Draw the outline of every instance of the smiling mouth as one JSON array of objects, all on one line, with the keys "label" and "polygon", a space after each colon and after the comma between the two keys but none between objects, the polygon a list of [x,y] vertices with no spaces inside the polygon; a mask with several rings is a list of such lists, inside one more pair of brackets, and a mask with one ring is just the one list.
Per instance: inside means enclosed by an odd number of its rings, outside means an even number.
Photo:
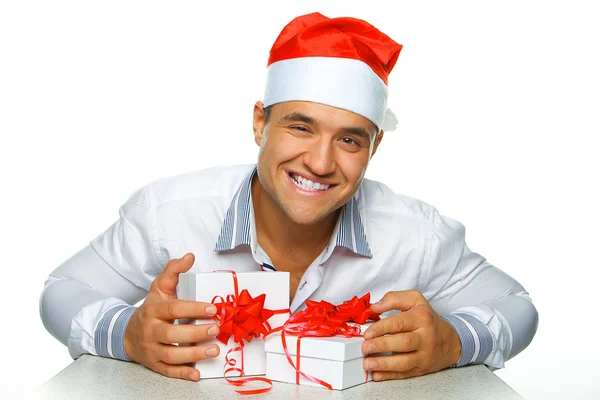
[{"label": "smiling mouth", "polygon": [[312,191],[316,192],[320,191],[324,191],[330,188],[332,185],[325,184],[314,182],[299,175],[290,172],[288,174],[294,184],[303,190],[308,191]]}]

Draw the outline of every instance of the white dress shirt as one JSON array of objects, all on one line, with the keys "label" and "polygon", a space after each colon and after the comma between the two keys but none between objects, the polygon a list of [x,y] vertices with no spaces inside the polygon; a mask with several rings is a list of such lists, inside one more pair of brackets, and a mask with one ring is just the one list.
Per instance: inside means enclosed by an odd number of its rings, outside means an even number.
[{"label": "white dress shirt", "polygon": [[[51,274],[40,299],[40,313],[47,330],[67,346],[73,359],[84,353],[128,360],[123,347],[124,329],[136,308],[131,305],[144,298],[151,284],[171,259],[193,252],[196,260],[190,272],[205,272],[223,269],[242,271],[270,270],[277,269],[257,242],[250,186],[256,165],[214,168],[156,181],[139,190],[121,207],[119,220]],[[462,344],[462,353],[458,366],[474,363],[484,363],[495,368],[503,367],[504,361],[520,352],[530,343],[537,328],[537,313],[527,293],[520,284],[468,248],[465,243],[465,229],[460,223],[442,216],[431,205],[393,192],[381,183],[365,179],[356,195],[344,206],[328,245],[307,269],[302,277],[290,307],[293,312],[303,307],[306,300],[324,300],[337,304],[370,291],[372,301],[376,302],[388,292],[415,289],[421,292],[435,310],[456,329]]]}]

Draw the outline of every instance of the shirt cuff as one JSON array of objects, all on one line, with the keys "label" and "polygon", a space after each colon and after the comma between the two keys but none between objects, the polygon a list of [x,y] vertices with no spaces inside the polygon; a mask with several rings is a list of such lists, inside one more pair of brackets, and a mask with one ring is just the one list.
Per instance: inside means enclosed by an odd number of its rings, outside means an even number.
[{"label": "shirt cuff", "polygon": [[471,315],[462,313],[450,314],[441,315],[441,317],[451,324],[458,334],[461,344],[461,356],[455,367],[459,367],[471,364],[481,364],[489,355],[493,348],[493,337],[486,325]]},{"label": "shirt cuff", "polygon": [[94,335],[94,345],[97,355],[127,361],[131,361],[125,353],[124,342],[126,328],[137,307],[123,305],[119,305],[109,309],[104,313],[97,326]]}]

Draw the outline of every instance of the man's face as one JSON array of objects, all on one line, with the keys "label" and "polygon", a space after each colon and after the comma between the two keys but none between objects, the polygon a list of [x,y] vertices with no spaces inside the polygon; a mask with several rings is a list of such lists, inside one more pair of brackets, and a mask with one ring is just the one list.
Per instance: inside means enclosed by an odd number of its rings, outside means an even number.
[{"label": "man's face", "polygon": [[254,121],[255,141],[260,147],[258,163],[258,176],[263,187],[280,209],[295,223],[305,225],[317,223],[325,218],[352,198],[360,187],[370,158],[375,152],[383,134],[377,135],[377,127],[363,116],[342,109],[310,102],[295,101],[276,104],[270,108],[269,122],[265,124],[262,103],[258,102],[254,110]]}]

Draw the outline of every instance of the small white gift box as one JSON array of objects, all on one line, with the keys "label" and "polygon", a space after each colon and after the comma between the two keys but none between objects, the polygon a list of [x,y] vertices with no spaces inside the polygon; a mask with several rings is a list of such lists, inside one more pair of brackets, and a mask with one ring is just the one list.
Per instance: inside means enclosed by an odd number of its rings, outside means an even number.
[{"label": "small white gift box", "polygon": [[[363,368],[364,358],[361,347],[364,340],[363,336],[357,337],[332,336],[330,337],[305,337],[301,339],[300,357],[300,366],[299,370],[303,373],[328,383],[333,389],[341,390],[372,380],[371,373],[367,373]],[[297,370],[289,363],[283,348],[281,331],[268,336],[265,342],[265,349],[267,353],[267,368],[266,377],[272,380],[291,383],[297,383]],[[297,344],[298,336],[286,334],[285,339],[288,351],[293,362],[297,367]],[[320,384],[312,381],[300,375],[298,384],[304,385],[324,387]],[[361,325],[362,334],[371,324]]]},{"label": "small white gift box", "polygon": [[[271,310],[287,310],[289,306],[289,272],[265,272],[259,271],[257,272],[236,272],[239,293],[246,289],[253,298],[265,293],[264,308]],[[210,303],[216,295],[226,300],[227,296],[234,294],[234,281],[232,272],[209,272],[207,273],[185,273],[180,275],[177,293],[179,299]],[[201,378],[208,378],[223,377],[226,369],[234,366],[228,364],[225,369],[226,357],[229,350],[240,346],[231,336],[226,347],[220,340],[205,341],[201,344],[217,344],[220,348],[219,356],[197,362],[195,366],[200,372]],[[265,344],[262,337],[256,337],[249,344],[244,341],[243,354],[243,368],[245,375],[262,375],[266,373],[266,363]],[[289,317],[288,313],[274,314],[267,321],[272,328],[280,327]],[[240,351],[230,352],[228,359],[236,359],[235,368],[242,368],[242,355]],[[200,320],[179,320],[178,323],[209,324],[217,323],[216,319],[204,319]],[[240,372],[230,372],[227,376],[238,376]],[[195,345],[193,344],[179,344],[183,345]]]}]

